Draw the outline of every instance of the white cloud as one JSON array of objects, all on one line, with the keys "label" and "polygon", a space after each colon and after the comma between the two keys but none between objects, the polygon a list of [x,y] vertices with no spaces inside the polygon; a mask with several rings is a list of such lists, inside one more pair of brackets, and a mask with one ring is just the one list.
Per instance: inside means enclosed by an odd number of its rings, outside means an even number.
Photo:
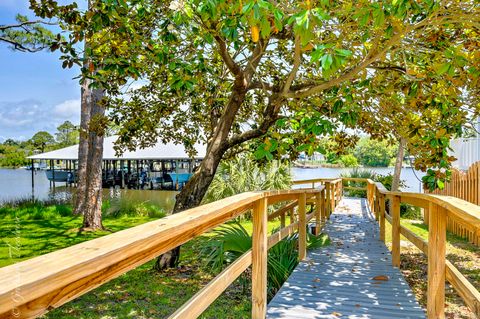
[{"label": "white cloud", "polygon": [[73,100],[67,100],[61,103],[54,106],[53,110],[53,114],[56,118],[61,119],[69,120],[73,122],[79,122],[80,116],[80,106],[81,102],[80,99],[75,99]]}]

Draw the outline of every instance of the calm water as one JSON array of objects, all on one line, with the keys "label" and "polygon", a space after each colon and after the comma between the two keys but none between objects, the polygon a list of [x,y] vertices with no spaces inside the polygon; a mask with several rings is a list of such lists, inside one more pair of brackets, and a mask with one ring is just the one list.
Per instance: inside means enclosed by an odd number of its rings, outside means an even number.
[{"label": "calm water", "polygon": [[[56,183],[56,188],[50,188],[50,184],[46,176],[44,171],[35,171],[34,178],[35,184],[34,191],[32,194],[31,179],[32,172],[24,169],[0,169],[0,203],[5,201],[14,200],[21,198],[30,198],[33,196],[38,199],[47,199],[51,198],[64,199],[71,198],[71,194],[76,189],[73,187],[65,187],[65,183]],[[104,189],[104,199],[111,199],[112,205],[116,199],[121,198],[135,203],[148,202],[163,208],[167,211],[171,211],[174,207],[176,191],[157,191],[145,190],[115,189]]]},{"label": "calm water", "polygon": [[[339,177],[341,173],[346,173],[352,169],[350,168],[325,168],[292,168],[292,176],[294,180],[308,179],[321,178],[330,178]],[[402,191],[414,192],[421,192],[421,182],[417,178],[421,179],[426,173],[415,171],[416,176],[411,168],[403,168],[401,172],[401,179],[405,181],[406,187],[403,188]],[[381,167],[383,168],[366,168],[379,174],[384,175],[389,173],[393,173],[394,170],[393,167],[389,168]]]},{"label": "calm water", "polygon": [[[0,169],[0,202],[22,198],[26,198],[34,196],[39,199],[58,198],[68,198],[74,189],[70,187],[60,186],[63,183],[58,183],[55,189],[50,188],[49,184],[44,171],[36,171],[34,177],[36,186],[32,195],[31,180],[31,172],[24,169]],[[173,208],[176,192],[172,191],[167,191],[104,189],[104,198],[110,199],[117,198],[127,199],[135,203],[146,202],[150,202],[169,211]],[[292,176],[294,180],[299,179],[325,178],[338,177],[342,173],[346,172],[350,169],[328,168],[316,168],[310,169],[292,168]],[[407,186],[404,191],[418,192],[420,188],[420,183],[415,176],[410,168],[403,168],[401,178],[406,181]],[[385,174],[393,172],[393,168],[373,168],[371,169],[380,174]],[[423,173],[417,171],[417,175],[420,179]]]}]

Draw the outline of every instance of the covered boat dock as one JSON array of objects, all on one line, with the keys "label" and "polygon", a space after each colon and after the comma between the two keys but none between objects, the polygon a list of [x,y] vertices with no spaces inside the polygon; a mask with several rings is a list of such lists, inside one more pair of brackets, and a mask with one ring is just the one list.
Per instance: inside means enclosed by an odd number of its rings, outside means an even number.
[{"label": "covered boat dock", "polygon": [[[111,136],[104,139],[102,170],[102,181],[103,187],[114,187],[140,189],[159,189],[180,190],[193,173],[205,155],[206,147],[199,144],[194,145],[196,152],[195,157],[190,157],[182,144],[166,143],[159,141],[153,146],[133,151],[126,151],[118,157],[114,147],[118,136]],[[30,156],[31,168],[38,166],[39,162],[47,164],[46,175],[52,187],[57,183],[69,185],[76,185],[77,179],[78,157],[78,144],[64,148],[36,155]],[[32,168],[32,188],[34,187],[34,172]]]}]

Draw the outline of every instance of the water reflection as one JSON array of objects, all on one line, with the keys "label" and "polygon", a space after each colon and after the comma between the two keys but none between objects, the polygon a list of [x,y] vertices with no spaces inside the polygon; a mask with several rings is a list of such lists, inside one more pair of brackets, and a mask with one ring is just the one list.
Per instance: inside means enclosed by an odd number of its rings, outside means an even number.
[{"label": "water reflection", "polygon": [[[32,172],[22,169],[0,169],[0,203],[7,201],[12,201],[32,198],[43,200],[53,200],[65,202],[71,201],[76,190],[76,187],[68,187],[57,182],[55,188],[51,188],[44,171],[38,171],[34,172],[34,178],[35,186],[33,190],[31,186]],[[168,212],[172,211],[175,201],[175,197],[178,192],[174,191],[142,190],[122,189],[118,188],[103,189],[103,199],[109,201],[112,208],[122,204],[122,201],[128,201],[132,204],[147,203],[157,206]]]}]

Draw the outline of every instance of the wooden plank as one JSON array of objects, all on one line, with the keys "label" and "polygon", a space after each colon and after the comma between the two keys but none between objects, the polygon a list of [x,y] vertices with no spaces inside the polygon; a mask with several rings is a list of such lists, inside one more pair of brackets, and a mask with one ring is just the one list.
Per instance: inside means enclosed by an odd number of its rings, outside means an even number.
[{"label": "wooden plank", "polygon": [[366,191],[366,187],[361,187],[347,186],[342,187],[346,190],[351,190]]},{"label": "wooden plank", "polygon": [[275,233],[269,236],[267,241],[269,249],[275,245],[280,241],[286,237],[295,233],[298,229],[298,222],[295,222],[282,229]]},{"label": "wooden plank", "polygon": [[428,250],[428,270],[427,274],[428,278],[427,299],[427,312],[428,318],[444,318],[445,288],[445,263],[446,241],[446,213],[438,206],[432,203],[431,202],[429,209],[430,221],[429,225]]},{"label": "wooden plank", "polygon": [[456,267],[447,260],[446,263],[446,278],[452,285],[464,301],[470,310],[475,314],[477,318],[480,318],[480,292],[460,273]]},{"label": "wooden plank", "polygon": [[321,224],[322,223],[321,216],[322,205],[321,202],[321,194],[320,192],[316,194],[315,213],[315,235],[319,235],[320,234]]},{"label": "wooden plank", "polygon": [[407,228],[403,226],[401,226],[401,231],[400,229],[401,234],[411,242],[424,253],[428,255],[428,246],[427,242],[422,239],[424,238],[422,238],[411,231]]},{"label": "wooden plank", "polygon": [[316,179],[312,179],[300,180],[292,181],[292,185],[298,185],[316,183],[322,183],[327,181],[331,181],[336,180],[333,178],[314,178]]},{"label": "wooden plank", "polygon": [[296,200],[295,200],[283,206],[278,209],[274,212],[270,214],[269,213],[268,220],[270,221],[280,216],[289,210],[293,208],[298,205],[298,201]]},{"label": "wooden plank", "polygon": [[253,211],[252,255],[252,318],[259,319],[263,319],[266,315],[267,293],[267,258],[268,254],[267,229],[268,220],[267,217],[267,209],[268,205],[266,199],[260,199],[255,204]]},{"label": "wooden plank", "polygon": [[392,201],[392,265],[396,267],[400,267],[400,196],[393,196]]},{"label": "wooden plank", "polygon": [[299,237],[298,241],[299,249],[298,253],[299,255],[299,260],[303,260],[306,256],[306,245],[307,245],[306,241],[307,237],[306,232],[306,198],[305,194],[300,194],[298,201],[299,205],[298,204],[299,222],[299,230],[298,228]]},{"label": "wooden plank", "polygon": [[385,242],[385,195],[381,194],[379,200],[379,211],[380,235],[380,240],[384,242]]},{"label": "wooden plank", "polygon": [[251,248],[226,268],[203,288],[198,292],[169,317],[169,319],[196,318],[202,314],[236,279],[249,267],[252,262],[252,251]]},{"label": "wooden plank", "polygon": [[321,203],[320,201],[321,213],[321,221],[323,224],[326,220],[326,200],[325,195],[326,197],[326,192],[324,188],[321,192],[321,197],[320,195]]},{"label": "wooden plank", "polygon": [[326,213],[327,219],[329,219],[332,211],[331,200],[331,186],[330,182],[326,182],[325,184],[326,194],[326,208],[327,206]]}]

